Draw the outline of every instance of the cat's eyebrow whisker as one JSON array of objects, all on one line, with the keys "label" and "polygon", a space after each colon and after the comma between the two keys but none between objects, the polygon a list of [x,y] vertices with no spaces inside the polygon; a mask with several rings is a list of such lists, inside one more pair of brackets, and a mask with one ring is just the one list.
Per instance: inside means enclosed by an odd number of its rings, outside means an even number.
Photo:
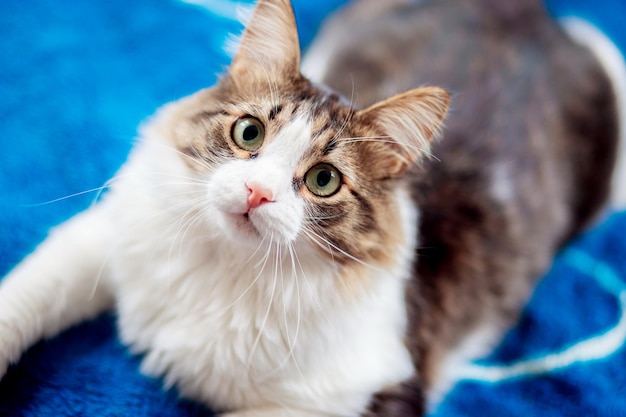
[{"label": "cat's eyebrow whisker", "polygon": [[270,77],[270,72],[267,67],[265,60],[260,57],[262,56],[253,51],[248,49],[247,53],[254,57],[262,71],[265,78],[267,82],[270,93],[270,102],[274,105],[280,102],[279,97],[278,87],[275,81],[272,80],[272,77]]},{"label": "cat's eyebrow whisker", "polygon": [[354,113],[354,108],[353,106],[355,89],[354,80],[352,74],[350,74],[352,86],[351,97],[349,101],[349,110],[341,126],[335,134],[331,140],[332,141],[337,141],[341,136],[343,132],[346,128],[352,117]]},{"label": "cat's eyebrow whisker", "polygon": [[[377,142],[388,143],[394,145],[399,146],[406,149],[417,151],[421,154],[425,155],[428,158],[434,159],[436,161],[441,162],[441,160],[434,155],[429,148],[424,147],[415,145],[411,145],[407,143],[400,143],[393,140],[362,140],[358,139],[352,140],[350,142],[368,142],[368,141],[372,142],[376,141]],[[407,157],[405,162],[409,163],[411,162]]]},{"label": "cat's eyebrow whisker", "polygon": [[352,106],[352,104],[354,96],[354,83],[353,81],[353,86],[352,95],[350,101],[350,105],[348,113],[345,118],[341,126],[335,134],[331,140],[332,141],[338,141],[341,136],[343,132],[346,128],[352,117],[354,113],[354,109]]},{"label": "cat's eyebrow whisker", "polygon": [[368,137],[341,138],[337,141],[351,143],[365,142],[369,142],[386,143],[396,145],[405,148],[419,151],[419,152],[424,154],[428,157],[440,161],[429,149],[415,145],[405,144],[392,140],[390,136],[372,136]]},{"label": "cat's eyebrow whisker", "polygon": [[354,111],[354,103],[355,87],[354,76],[351,72],[349,75],[351,80],[351,88],[352,86],[351,93],[351,97],[349,101],[350,108]]},{"label": "cat's eyebrow whisker", "polygon": [[390,139],[391,141],[392,137],[391,136],[383,135],[375,135],[371,136],[350,137],[342,137],[335,139],[339,142],[344,142],[342,141],[350,142],[352,141],[357,142],[366,139]]}]

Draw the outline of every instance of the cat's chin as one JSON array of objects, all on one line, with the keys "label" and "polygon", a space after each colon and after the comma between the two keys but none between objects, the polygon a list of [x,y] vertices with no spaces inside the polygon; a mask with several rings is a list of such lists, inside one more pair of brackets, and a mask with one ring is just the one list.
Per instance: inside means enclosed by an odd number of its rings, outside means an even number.
[{"label": "cat's chin", "polygon": [[256,225],[249,215],[237,213],[222,213],[220,224],[220,228],[225,237],[233,243],[237,245],[243,245],[255,250],[262,244],[283,243],[290,243],[291,239],[286,239],[279,235],[263,230],[262,225]]},{"label": "cat's chin", "polygon": [[220,226],[223,233],[229,240],[236,244],[243,244],[254,247],[258,247],[261,242],[265,240],[262,234],[254,225],[247,214],[231,213],[223,213],[221,217]]}]

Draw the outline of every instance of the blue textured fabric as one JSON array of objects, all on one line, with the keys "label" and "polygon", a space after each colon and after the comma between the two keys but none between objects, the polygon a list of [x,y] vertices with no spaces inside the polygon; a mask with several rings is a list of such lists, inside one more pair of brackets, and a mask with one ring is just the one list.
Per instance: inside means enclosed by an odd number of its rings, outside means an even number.
[{"label": "blue textured fabric", "polygon": [[[221,51],[228,33],[238,33],[241,27],[231,18],[235,2],[224,0],[195,0],[205,7],[180,0],[112,0],[102,1],[60,0],[0,1],[0,276],[4,275],[45,237],[48,229],[91,204],[97,193],[79,193],[100,187],[122,164],[133,141],[138,123],[162,104],[212,84],[230,59]],[[624,314],[626,270],[626,213],[615,213],[568,246],[558,258],[531,300],[519,325],[508,334],[499,349],[466,370],[466,377],[440,406],[433,416],[463,416],[476,415],[609,416],[626,415],[626,353],[622,348],[626,334]],[[210,411],[196,404],[179,400],[175,390],[163,391],[161,381],[144,377],[139,370],[140,358],[132,355],[117,341],[113,316],[105,315],[32,347],[0,384],[0,416],[42,417],[47,416],[211,416]],[[623,26],[626,4],[620,0],[552,0],[547,3],[555,15],[579,15],[599,25],[624,51],[626,38]],[[346,0],[294,0],[303,46],[309,43],[321,19]]]}]

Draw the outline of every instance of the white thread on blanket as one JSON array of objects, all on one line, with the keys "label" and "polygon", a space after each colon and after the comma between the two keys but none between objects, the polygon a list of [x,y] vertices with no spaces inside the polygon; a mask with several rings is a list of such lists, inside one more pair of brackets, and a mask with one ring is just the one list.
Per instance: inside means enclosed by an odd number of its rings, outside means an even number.
[{"label": "white thread on blanket", "polygon": [[532,359],[525,359],[503,365],[490,365],[468,364],[461,370],[461,379],[478,382],[496,383],[518,378],[537,376],[550,373],[567,368],[575,364],[605,359],[615,353],[623,347],[626,341],[626,285],[619,277],[610,266],[593,258],[584,252],[572,250],[565,254],[565,260],[573,267],[584,273],[591,274],[594,280],[606,291],[616,297],[620,307],[620,319],[616,325],[604,333],[579,342],[570,347],[558,352]]}]

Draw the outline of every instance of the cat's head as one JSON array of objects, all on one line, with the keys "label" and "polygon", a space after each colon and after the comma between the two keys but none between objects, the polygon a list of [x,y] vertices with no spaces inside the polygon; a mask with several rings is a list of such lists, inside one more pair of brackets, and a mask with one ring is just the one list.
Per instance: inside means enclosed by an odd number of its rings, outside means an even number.
[{"label": "cat's head", "polygon": [[405,171],[428,152],[429,142],[437,135],[447,110],[448,96],[445,91],[432,87],[416,89],[393,97],[362,110],[353,109],[348,101],[306,79],[299,71],[300,53],[294,16],[289,0],[260,0],[242,37],[239,49],[228,71],[218,84],[174,105],[166,134],[182,154],[189,169],[206,180],[206,216],[227,238],[256,249],[263,241],[286,245],[307,242],[340,260],[382,257],[404,233],[399,214],[397,191]]}]

